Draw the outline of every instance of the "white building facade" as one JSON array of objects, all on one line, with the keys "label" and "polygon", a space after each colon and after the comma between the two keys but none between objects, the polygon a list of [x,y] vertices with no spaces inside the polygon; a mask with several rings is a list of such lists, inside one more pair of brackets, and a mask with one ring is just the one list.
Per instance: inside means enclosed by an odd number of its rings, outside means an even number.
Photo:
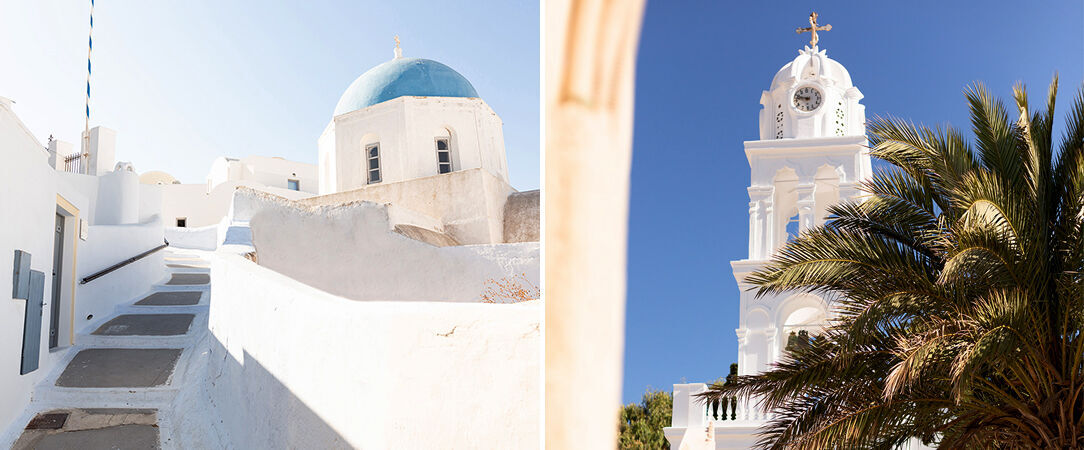
[{"label": "white building facade", "polygon": [[[773,253],[798,233],[824,223],[828,206],[843,201],[856,200],[860,194],[857,186],[873,174],[865,131],[865,113],[861,94],[842,65],[826,56],[826,51],[815,47],[804,47],[795,59],[781,68],[761,96],[759,140],[743,142],[751,173],[749,194],[749,238],[748,257],[731,263],[739,294],[738,355],[738,375],[748,375],[765,371],[780,358],[790,335],[804,330],[812,334],[820,331],[833,314],[827,299],[808,293],[787,293],[757,297],[745,277],[765,265]],[[679,448],[686,435],[700,437],[712,426],[716,449],[750,448],[757,439],[756,430],[769,417],[753,403],[743,402],[722,411],[718,404],[705,405],[693,397],[707,389],[706,383],[674,384],[673,423],[664,431],[673,448]]]},{"label": "white building facade", "polygon": [[360,76],[345,91],[336,107],[333,118],[318,140],[321,184],[319,193],[326,194],[351,190],[379,183],[392,183],[469,169],[482,168],[509,184],[501,119],[481,98],[467,79],[450,67],[433,60],[402,57],[401,50],[397,47],[394,58],[371,69]]},{"label": "white building facade", "polygon": [[216,226],[228,215],[235,190],[242,186],[261,190],[291,199],[307,198],[316,195],[318,184],[316,165],[288,160],[278,157],[250,156],[242,158],[223,157],[214,159],[204,182],[187,184],[176,182],[172,176],[163,172],[147,172],[140,177],[141,182],[148,184],[162,184],[162,215],[167,227],[182,228],[195,228]]}]

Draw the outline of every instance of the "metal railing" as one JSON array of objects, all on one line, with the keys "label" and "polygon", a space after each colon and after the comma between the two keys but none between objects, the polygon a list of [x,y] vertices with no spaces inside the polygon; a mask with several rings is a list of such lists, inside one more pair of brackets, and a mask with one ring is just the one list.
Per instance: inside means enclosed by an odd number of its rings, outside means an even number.
[{"label": "metal railing", "polygon": [[88,159],[86,154],[82,153],[74,153],[64,157],[64,172],[77,173],[81,174],[85,172],[85,163]]},{"label": "metal railing", "polygon": [[127,259],[86,277],[82,278],[79,284],[85,284],[123,267],[145,257],[166,247],[170,244],[165,239],[163,244],[140,254]]}]

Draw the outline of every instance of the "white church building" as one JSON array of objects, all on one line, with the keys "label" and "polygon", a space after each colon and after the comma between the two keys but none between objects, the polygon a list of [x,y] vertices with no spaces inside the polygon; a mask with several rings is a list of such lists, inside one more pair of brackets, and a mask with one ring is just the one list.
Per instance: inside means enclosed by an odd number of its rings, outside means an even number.
[{"label": "white church building", "polygon": [[[738,286],[737,305],[739,316],[737,365],[739,375],[750,375],[765,371],[780,358],[791,335],[803,330],[815,335],[832,315],[831,305],[819,295],[807,293],[787,293],[757,297],[745,277],[765,265],[776,250],[801,231],[824,223],[828,206],[838,202],[855,199],[860,195],[858,184],[873,175],[865,130],[865,110],[860,101],[863,96],[842,64],[827,57],[826,50],[807,46],[777,72],[760,98],[759,140],[743,142],[750,169],[748,258],[730,262]],[[724,409],[719,403],[705,404],[694,397],[708,388],[706,383],[674,384],[673,425],[664,430],[672,448],[703,448],[685,440],[713,440],[716,449],[748,449],[757,441],[756,431],[770,417],[753,402],[742,402]]]},{"label": "white church building", "polygon": [[[346,89],[314,146],[315,165],[266,156],[222,157],[212,161],[205,182],[184,184],[165,171],[136,172],[132,165],[115,159],[125,153],[115,130],[91,127],[77,146],[54,139],[43,145],[18,117],[14,103],[0,96],[0,174],[16,189],[0,192],[0,210],[11,214],[0,235],[0,291],[13,293],[0,309],[0,447],[55,448],[115,442],[173,448],[535,448],[541,440],[541,303],[540,298],[539,191],[518,192],[509,179],[501,120],[464,76],[438,61],[403,57],[397,44],[394,58],[363,73]],[[493,286],[519,286],[511,296]]]}]

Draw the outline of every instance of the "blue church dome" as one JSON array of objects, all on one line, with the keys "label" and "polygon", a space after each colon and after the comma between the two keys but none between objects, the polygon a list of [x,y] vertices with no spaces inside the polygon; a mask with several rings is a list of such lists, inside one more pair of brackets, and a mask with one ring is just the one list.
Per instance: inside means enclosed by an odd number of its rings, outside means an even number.
[{"label": "blue church dome", "polygon": [[419,58],[395,58],[372,68],[361,75],[349,86],[340,99],[334,111],[335,116],[365,108],[389,100],[404,96],[465,97],[478,97],[478,93],[467,79],[451,68],[437,61]]}]

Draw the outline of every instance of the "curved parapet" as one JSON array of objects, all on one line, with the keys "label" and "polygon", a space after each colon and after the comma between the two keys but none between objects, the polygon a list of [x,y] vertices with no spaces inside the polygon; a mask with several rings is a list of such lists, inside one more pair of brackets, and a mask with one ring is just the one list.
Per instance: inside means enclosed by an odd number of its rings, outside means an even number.
[{"label": "curved parapet", "polygon": [[422,214],[389,204],[381,204],[365,201],[350,201],[340,204],[316,206],[249,189],[240,189],[235,198],[235,210],[250,213],[251,240],[261,265],[328,292],[357,300],[426,301],[478,302],[490,282],[523,278],[536,287],[539,283],[540,249],[538,243],[456,245],[457,241],[445,232],[439,222]]}]

